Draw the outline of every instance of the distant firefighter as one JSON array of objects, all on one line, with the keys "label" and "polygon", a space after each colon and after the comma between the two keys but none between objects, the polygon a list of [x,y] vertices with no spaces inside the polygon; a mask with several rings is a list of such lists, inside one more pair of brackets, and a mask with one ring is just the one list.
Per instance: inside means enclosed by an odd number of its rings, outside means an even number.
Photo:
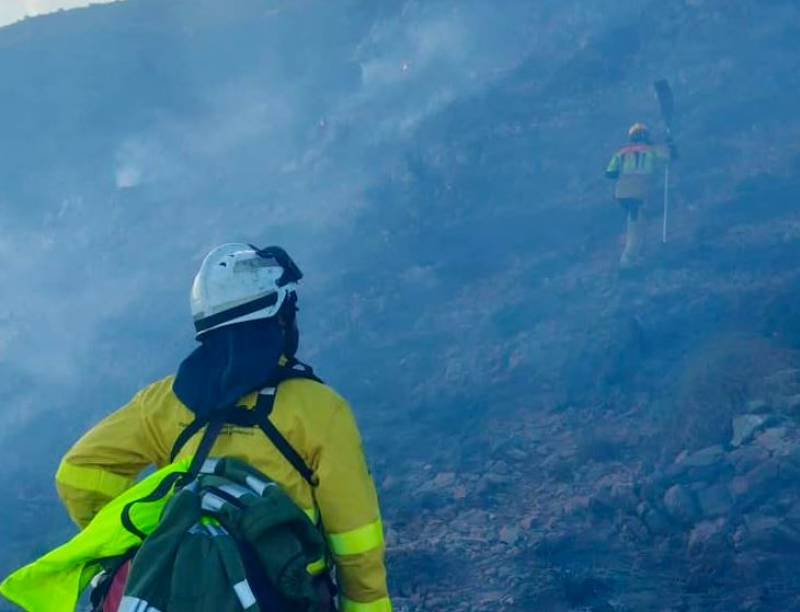
[{"label": "distant firefighter", "polygon": [[654,145],[652,141],[649,128],[644,123],[635,123],[628,131],[630,143],[614,154],[605,172],[607,178],[616,180],[615,198],[627,213],[627,227],[625,247],[620,260],[620,268],[625,269],[633,267],[640,261],[643,234],[643,209],[655,185],[655,179],[661,166],[678,157],[674,143],[668,137],[666,145]]}]

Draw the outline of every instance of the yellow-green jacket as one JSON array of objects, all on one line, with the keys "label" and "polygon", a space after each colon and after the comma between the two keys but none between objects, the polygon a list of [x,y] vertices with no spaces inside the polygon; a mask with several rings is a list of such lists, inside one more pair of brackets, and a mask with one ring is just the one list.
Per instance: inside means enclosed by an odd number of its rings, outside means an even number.
[{"label": "yellow-green jacket", "polygon": [[[327,386],[310,380],[297,379],[284,382],[279,387],[270,419],[315,473],[320,484],[313,490],[258,428],[226,427],[215,443],[210,455],[233,457],[246,461],[281,485],[290,497],[311,516],[319,514],[333,554],[341,595],[341,608],[347,612],[386,612],[392,610],[387,590],[382,526],[376,491],[366,463],[356,423],[348,403]],[[152,465],[161,468],[169,464],[172,447],[179,434],[195,417],[172,391],[173,376],[146,387],[128,404],[102,421],[79,440],[63,459],[56,476],[57,489],[71,517],[79,526],[84,527],[113,499],[129,489],[142,471]],[[182,461],[194,454],[202,435],[201,431],[187,442],[176,459]],[[243,409],[255,406],[257,395],[253,393],[240,401]]]},{"label": "yellow-green jacket", "polygon": [[615,198],[619,200],[626,199],[646,200],[653,186],[653,178],[660,165],[669,161],[672,157],[670,147],[643,143],[633,143],[622,148],[612,157],[605,173],[606,177],[617,180],[615,191]]}]

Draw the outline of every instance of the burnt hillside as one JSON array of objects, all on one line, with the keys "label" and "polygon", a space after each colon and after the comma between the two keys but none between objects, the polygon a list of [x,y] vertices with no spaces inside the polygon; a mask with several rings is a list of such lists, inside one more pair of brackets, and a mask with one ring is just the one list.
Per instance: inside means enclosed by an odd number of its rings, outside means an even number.
[{"label": "burnt hillside", "polygon": [[[71,531],[52,491],[51,476],[62,452],[90,422],[127,400],[142,385],[171,371],[192,345],[185,299],[191,276],[206,248],[223,239],[285,244],[304,268],[303,356],[354,403],[382,495],[396,608],[403,610],[800,610],[793,568],[800,553],[800,499],[791,485],[800,473],[800,310],[796,303],[800,284],[800,119],[800,9],[791,0],[670,0],[655,2],[510,2],[499,12],[480,2],[292,3],[239,0],[222,14],[216,2],[131,0],[32,20],[0,30],[0,116],[4,117],[2,218],[7,302],[0,312],[3,482],[11,501],[0,510],[1,569],[9,569],[63,539]],[[647,267],[627,277],[616,271],[623,220],[601,171],[635,119],[661,128],[651,82],[664,76],[674,85],[680,161],[674,166],[671,241],[659,244],[659,203],[651,202]]]}]

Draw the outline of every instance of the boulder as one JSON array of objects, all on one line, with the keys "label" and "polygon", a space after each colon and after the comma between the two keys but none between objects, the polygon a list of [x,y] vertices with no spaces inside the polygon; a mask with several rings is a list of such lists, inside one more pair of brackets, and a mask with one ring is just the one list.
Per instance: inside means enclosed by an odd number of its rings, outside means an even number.
[{"label": "boulder", "polygon": [[774,459],[769,459],[746,473],[733,479],[730,485],[730,490],[736,503],[746,508],[758,503],[771,495],[774,491],[779,480],[780,474],[779,463]]},{"label": "boulder", "polygon": [[754,414],[746,414],[733,417],[732,423],[733,435],[731,441],[732,447],[738,447],[751,440],[753,436],[766,422],[768,418],[766,416]]},{"label": "boulder", "polygon": [[455,482],[456,477],[455,473],[451,472],[444,472],[436,475],[436,476],[433,480],[432,484],[434,488],[440,488],[447,487],[451,485]]},{"label": "boulder", "polygon": [[679,463],[685,468],[695,468],[706,467],[721,463],[725,458],[725,453],[721,445],[713,445],[684,456]]},{"label": "boulder", "polygon": [[770,407],[767,401],[760,399],[756,399],[748,401],[746,408],[749,413],[753,413],[762,414],[769,411]]},{"label": "boulder", "polygon": [[665,492],[663,499],[664,507],[671,518],[677,522],[690,524],[699,518],[699,514],[697,504],[692,494],[685,486],[679,485],[674,485]]},{"label": "boulder", "polygon": [[596,510],[598,507],[614,511],[630,512],[634,511],[639,501],[633,483],[624,480],[608,478],[602,480],[598,489],[591,500],[591,507]]},{"label": "boulder", "polygon": [[497,461],[492,464],[490,471],[492,473],[501,475],[505,476],[510,474],[511,471],[507,463],[503,461]]},{"label": "boulder", "polygon": [[781,518],[770,516],[754,516],[748,518],[744,529],[739,530],[735,539],[737,549],[780,553],[781,552],[796,552],[800,547],[800,532],[788,524]]},{"label": "boulder", "polygon": [[668,516],[658,508],[648,506],[640,514],[642,521],[652,535],[665,535],[671,531],[671,523]]},{"label": "boulder", "polygon": [[719,444],[691,453],[682,453],[668,470],[668,475],[674,480],[692,482],[700,481],[709,482],[716,480],[722,472],[729,468],[725,452]]},{"label": "boulder", "polygon": [[524,462],[528,460],[528,454],[524,451],[520,449],[516,448],[512,448],[507,451],[506,456],[511,460],[519,462]]},{"label": "boulder", "polygon": [[760,446],[770,452],[780,454],[787,454],[795,445],[788,437],[788,429],[785,427],[775,427],[764,430],[764,432],[757,436],[755,442]]},{"label": "boulder", "polygon": [[746,473],[767,461],[770,457],[769,452],[757,445],[746,445],[732,451],[729,455],[729,461],[733,464],[735,473],[740,475]]},{"label": "boulder", "polygon": [[695,526],[691,532],[688,541],[688,551],[690,555],[694,557],[703,556],[715,556],[728,548],[728,526],[727,522],[723,517],[715,520],[704,521]]},{"label": "boulder", "polygon": [[702,515],[706,519],[714,518],[728,514],[732,507],[732,499],[727,486],[723,484],[716,484],[702,489],[697,492],[697,497]]},{"label": "boulder", "polygon": [[519,524],[520,528],[526,531],[531,529],[532,525],[536,522],[539,517],[537,513],[532,513],[527,515],[520,520],[518,524]]},{"label": "boulder", "polygon": [[382,480],[380,487],[383,492],[388,492],[394,488],[398,483],[398,479],[390,475],[389,475]]},{"label": "boulder", "polygon": [[476,483],[474,491],[475,495],[484,495],[512,482],[510,477],[498,474],[490,473],[483,475],[477,483]]},{"label": "boulder", "polygon": [[519,539],[521,534],[520,532],[520,528],[516,526],[505,526],[500,529],[498,537],[500,541],[512,547]]},{"label": "boulder", "polygon": [[497,486],[506,485],[512,482],[512,480],[510,477],[500,474],[493,473],[489,473],[484,476],[481,480],[481,482],[485,482],[491,486]]}]

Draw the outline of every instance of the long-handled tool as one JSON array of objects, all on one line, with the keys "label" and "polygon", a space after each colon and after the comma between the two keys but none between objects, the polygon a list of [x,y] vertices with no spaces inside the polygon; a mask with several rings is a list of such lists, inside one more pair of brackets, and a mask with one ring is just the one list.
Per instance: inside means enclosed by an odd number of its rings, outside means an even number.
[{"label": "long-handled tool", "polygon": [[[673,93],[668,81],[665,78],[654,82],[654,88],[659,104],[663,121],[664,121],[666,129],[667,141],[671,143],[672,137],[672,126],[674,110],[674,100]],[[662,242],[667,243],[667,234],[669,210],[669,189],[670,167],[670,160],[668,159],[665,169],[664,180],[664,208],[662,232]]]}]

